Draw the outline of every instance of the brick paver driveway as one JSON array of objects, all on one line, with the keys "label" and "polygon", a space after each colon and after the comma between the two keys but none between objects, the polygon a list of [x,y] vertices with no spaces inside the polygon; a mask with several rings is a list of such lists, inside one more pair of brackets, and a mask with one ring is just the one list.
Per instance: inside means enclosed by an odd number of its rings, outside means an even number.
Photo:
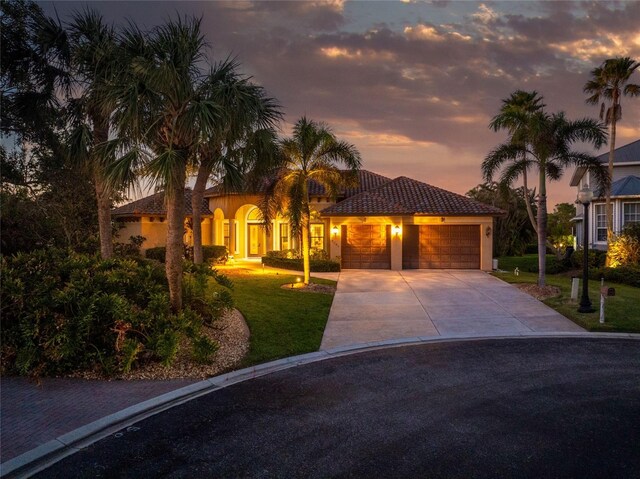
[{"label": "brick paver driveway", "polygon": [[504,336],[535,332],[578,332],[584,330],[552,309],[513,286],[482,271],[462,270],[407,270],[403,271],[373,270],[347,270],[340,273],[338,285],[321,345],[322,349],[346,345],[411,337],[426,337],[449,336],[455,337],[484,336]]}]

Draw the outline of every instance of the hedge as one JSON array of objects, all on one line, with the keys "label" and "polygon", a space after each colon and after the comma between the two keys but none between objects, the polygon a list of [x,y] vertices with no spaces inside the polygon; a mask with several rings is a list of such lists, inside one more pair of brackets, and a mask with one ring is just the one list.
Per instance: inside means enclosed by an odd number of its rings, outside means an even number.
[{"label": "hedge", "polygon": [[[203,245],[203,261],[206,263],[212,264],[220,262],[226,262],[228,255],[226,246],[222,245]],[[163,247],[156,247],[147,249],[145,253],[146,258],[155,260],[165,263],[166,247],[162,246]],[[189,259],[193,259],[193,247],[189,246],[185,246],[184,258]]]},{"label": "hedge", "polygon": [[589,277],[593,280],[600,280],[603,276],[606,281],[610,281],[616,283],[624,284],[639,288],[640,288],[640,267],[636,266],[621,266],[614,268],[593,268],[589,270]]},{"label": "hedge", "polygon": [[[303,260],[301,259],[273,258],[275,257],[264,256],[266,257],[262,257],[262,263],[266,266],[298,271],[303,271]],[[311,272],[340,272],[340,263],[329,260],[310,260],[310,268]]]}]

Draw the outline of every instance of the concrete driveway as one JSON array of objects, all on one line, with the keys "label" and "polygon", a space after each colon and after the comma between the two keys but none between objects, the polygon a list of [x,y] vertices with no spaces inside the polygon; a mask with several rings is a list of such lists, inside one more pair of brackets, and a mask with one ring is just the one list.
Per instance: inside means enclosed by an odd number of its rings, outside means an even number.
[{"label": "concrete driveway", "polygon": [[484,272],[475,270],[407,270],[403,271],[375,270],[348,270],[340,273],[337,289],[320,349],[385,340],[412,337],[434,337],[505,336],[533,332],[578,332],[584,330],[552,309],[513,286]]}]

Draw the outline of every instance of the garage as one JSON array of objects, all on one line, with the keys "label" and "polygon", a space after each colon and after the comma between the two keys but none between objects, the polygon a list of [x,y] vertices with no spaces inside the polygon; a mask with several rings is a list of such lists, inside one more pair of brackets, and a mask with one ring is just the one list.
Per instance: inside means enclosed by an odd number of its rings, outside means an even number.
[{"label": "garage", "polygon": [[341,247],[342,255],[342,268],[347,269],[391,269],[391,247],[390,243],[391,235],[391,225],[342,225],[342,243]]},{"label": "garage", "polygon": [[480,269],[480,225],[408,225],[404,227],[403,244],[403,269]]}]

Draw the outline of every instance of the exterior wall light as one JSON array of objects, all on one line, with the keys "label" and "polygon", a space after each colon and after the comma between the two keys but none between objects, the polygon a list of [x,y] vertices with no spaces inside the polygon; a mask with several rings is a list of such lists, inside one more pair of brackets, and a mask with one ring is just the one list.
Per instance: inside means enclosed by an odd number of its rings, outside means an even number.
[{"label": "exterior wall light", "polygon": [[397,225],[394,225],[393,228],[393,232],[396,237],[400,235],[401,233],[401,226]]},{"label": "exterior wall light", "polygon": [[339,230],[338,226],[334,225],[331,230],[334,237],[338,236]]},{"label": "exterior wall light", "polygon": [[489,225],[486,229],[485,233],[486,237],[490,237],[491,233],[491,228]]}]

